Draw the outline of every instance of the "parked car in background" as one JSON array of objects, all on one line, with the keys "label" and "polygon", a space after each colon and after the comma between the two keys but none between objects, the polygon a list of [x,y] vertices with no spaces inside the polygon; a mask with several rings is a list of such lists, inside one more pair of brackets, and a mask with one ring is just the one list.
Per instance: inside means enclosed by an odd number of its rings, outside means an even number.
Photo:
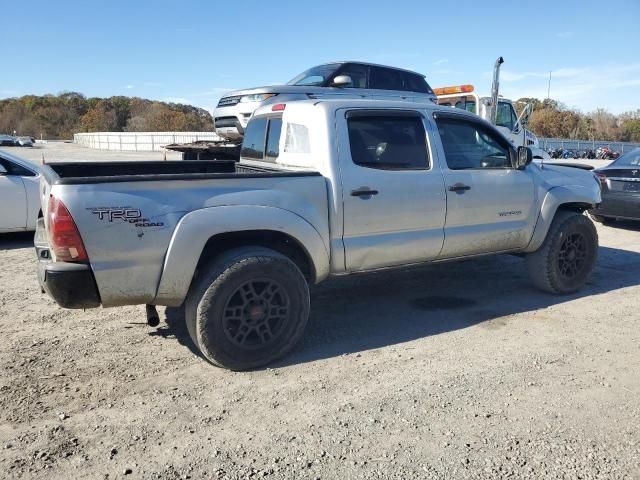
[{"label": "parked car in background", "polygon": [[267,86],[229,92],[221,98],[214,112],[215,132],[227,139],[241,139],[245,128],[254,111],[260,106],[271,103],[313,98],[367,98],[391,100],[434,102],[436,98],[431,88],[422,74],[398,68],[361,62],[341,61],[316,66],[296,76],[285,85]]},{"label": "parked car in background", "polygon": [[597,221],[603,223],[608,220],[621,219],[640,220],[640,148],[636,148],[620,157],[608,166],[594,170],[600,181],[602,188],[602,203],[589,212],[592,218]]},{"label": "parked car in background", "polygon": [[16,146],[17,142],[16,138],[10,135],[0,135],[0,146]]},{"label": "parked car in background", "polygon": [[20,136],[22,137],[17,137],[16,140],[17,146],[28,147],[33,147],[34,143],[35,143],[34,139],[32,137],[24,136]]},{"label": "parked car in background", "polygon": [[6,152],[0,152],[0,233],[30,230],[35,230],[37,220],[40,210],[40,199],[38,193],[38,188],[40,180],[40,167]]}]

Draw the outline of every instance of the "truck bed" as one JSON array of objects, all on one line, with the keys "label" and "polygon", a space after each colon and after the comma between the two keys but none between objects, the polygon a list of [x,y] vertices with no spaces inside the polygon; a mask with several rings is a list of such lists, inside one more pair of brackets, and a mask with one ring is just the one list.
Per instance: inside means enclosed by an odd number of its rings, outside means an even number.
[{"label": "truck bed", "polygon": [[306,172],[286,170],[282,169],[240,164],[233,161],[156,161],[134,162],[65,162],[49,164],[43,169],[43,173],[50,185],[69,185],[126,182],[158,181],[165,180],[195,180],[233,178],[237,177],[252,178],[301,176],[314,176],[320,173],[311,171]]},{"label": "truck bed", "polygon": [[[41,201],[45,227],[48,220],[48,207],[51,196],[59,199],[70,213],[80,234],[90,261],[102,306],[111,306],[142,303],[179,304],[183,299],[170,297],[159,290],[159,284],[171,241],[182,232],[188,231],[187,246],[176,247],[188,252],[192,249],[201,251],[211,235],[237,229],[248,222],[257,229],[280,229],[297,221],[304,222],[307,228],[325,242],[318,250],[325,252],[328,241],[328,205],[326,179],[318,172],[286,169],[275,165],[258,165],[221,161],[155,161],[147,162],[90,163],[84,162],[47,164],[43,169],[44,183],[41,187]],[[187,256],[181,256],[178,267],[169,267],[175,273],[187,267],[192,269],[187,278],[177,281],[178,287],[188,288],[196,264],[188,266]],[[179,291],[172,285],[170,292]]]}]

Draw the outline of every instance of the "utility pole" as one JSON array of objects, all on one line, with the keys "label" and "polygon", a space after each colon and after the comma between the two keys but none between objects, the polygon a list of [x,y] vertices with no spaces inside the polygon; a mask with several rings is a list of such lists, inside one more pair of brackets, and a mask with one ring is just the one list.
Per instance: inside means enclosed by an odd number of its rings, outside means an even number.
[{"label": "utility pole", "polygon": [[549,74],[548,88],[548,92],[547,99],[550,99],[550,89],[551,79],[552,71],[550,71]]}]

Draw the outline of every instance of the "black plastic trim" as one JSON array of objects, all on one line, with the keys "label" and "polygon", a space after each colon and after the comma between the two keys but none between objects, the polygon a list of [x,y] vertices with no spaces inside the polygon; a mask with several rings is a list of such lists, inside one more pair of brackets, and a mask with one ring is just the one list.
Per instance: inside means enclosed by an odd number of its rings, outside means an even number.
[{"label": "black plastic trim", "polygon": [[[285,171],[263,167],[256,167],[237,164],[232,161],[202,161],[150,162],[145,162],[144,168],[152,169],[155,165],[159,170],[167,170],[173,166],[178,171],[174,173],[133,173],[137,166],[142,167],[141,163],[128,162],[108,163],[81,163],[82,167],[93,170],[98,170],[102,167],[113,167],[117,172],[117,168],[126,166],[132,168],[132,173],[90,176],[86,175],[64,177],[64,167],[73,166],[81,167],[76,163],[59,163],[48,165],[41,171],[50,185],[67,185],[159,181],[184,180],[230,179],[247,178],[278,178],[316,176],[320,176],[320,172],[310,171]],[[209,165],[222,171],[190,173],[181,173],[180,170],[187,170],[191,167],[205,167]],[[61,170],[62,176],[55,171],[56,167]]]},{"label": "black plastic trim", "polygon": [[217,117],[214,122],[215,122],[215,128],[223,128],[230,127],[241,128],[241,127],[240,123],[236,117]]},{"label": "black plastic trim", "polygon": [[44,268],[43,273],[44,277],[42,283],[45,290],[61,307],[72,309],[94,308],[100,306],[101,302],[94,276],[90,266],[86,264],[77,264],[69,263],[53,262],[47,264]]}]

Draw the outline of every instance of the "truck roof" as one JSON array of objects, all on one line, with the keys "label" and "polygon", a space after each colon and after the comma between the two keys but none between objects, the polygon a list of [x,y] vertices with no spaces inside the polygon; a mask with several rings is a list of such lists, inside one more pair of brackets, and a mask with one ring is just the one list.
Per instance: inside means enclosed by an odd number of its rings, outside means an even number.
[{"label": "truck roof", "polygon": [[[478,119],[478,115],[459,109],[453,110],[451,107],[439,105],[431,102],[412,102],[397,100],[385,100],[366,98],[359,99],[355,98],[331,98],[327,99],[293,100],[289,102],[282,102],[286,105],[285,112],[287,108],[293,109],[304,108],[308,106],[329,110],[334,110],[338,108],[404,109],[409,110],[417,109],[421,110],[438,111],[452,113],[452,111],[458,114],[468,116],[469,118]],[[254,113],[255,116],[274,113],[272,109],[275,105],[271,104],[259,107]]]}]

